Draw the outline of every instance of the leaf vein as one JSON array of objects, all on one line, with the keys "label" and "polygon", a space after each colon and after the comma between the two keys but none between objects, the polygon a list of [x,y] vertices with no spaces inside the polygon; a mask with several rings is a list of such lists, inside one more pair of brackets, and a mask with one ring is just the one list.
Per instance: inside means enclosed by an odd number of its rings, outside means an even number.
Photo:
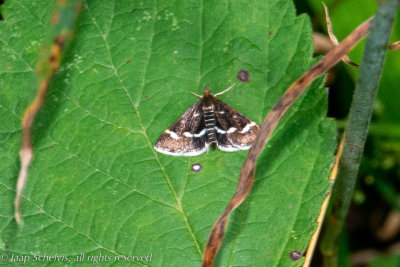
[{"label": "leaf vein", "polygon": [[[189,225],[187,216],[183,208],[180,200],[177,195],[176,191],[173,186],[172,183],[156,153],[154,150],[146,132],[146,128],[142,122],[140,114],[138,107],[134,102],[129,92],[117,70],[114,65],[109,45],[100,28],[90,11],[89,7],[86,3],[85,7],[88,11],[89,15],[92,19],[93,24],[94,24],[101,35],[105,44],[110,62],[115,75],[118,79],[124,91],[131,103],[134,111],[137,117],[141,128],[142,128],[142,132],[156,160],[159,165],[162,172],[169,186],[178,205],[179,211],[182,213],[184,221],[189,232],[194,242],[198,252],[202,257],[202,252],[200,248],[199,242],[195,236],[193,231]],[[153,36],[154,34],[155,16],[153,16]],[[143,81],[145,80],[145,75],[146,71],[145,70]],[[155,9],[152,14],[154,15]]]}]

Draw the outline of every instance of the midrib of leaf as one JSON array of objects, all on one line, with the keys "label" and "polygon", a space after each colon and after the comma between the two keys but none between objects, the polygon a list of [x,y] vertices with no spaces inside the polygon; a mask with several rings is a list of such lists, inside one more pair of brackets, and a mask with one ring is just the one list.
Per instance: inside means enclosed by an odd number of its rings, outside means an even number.
[{"label": "midrib of leaf", "polygon": [[[107,52],[111,65],[111,67],[114,72],[114,74],[120,83],[125,93],[129,100],[136,115],[144,136],[148,145],[154,156],[170,188],[177,203],[179,210],[183,216],[184,221],[187,228],[194,242],[200,257],[202,256],[202,252],[200,247],[199,242],[195,236],[194,233],[189,224],[187,216],[183,208],[180,197],[178,198],[177,194],[165,169],[153,147],[149,139],[145,128],[142,122],[139,111],[133,100],[118,71],[115,67],[107,40],[107,35],[103,34],[101,30],[96,21],[92,15],[89,7],[85,1],[85,6],[91,19],[93,23],[96,27],[105,44]],[[143,79],[141,91],[143,91],[144,83],[145,85],[146,68],[143,75]],[[155,22],[154,20],[155,16],[153,16],[153,23],[152,36],[154,36],[154,26]],[[148,59],[150,58],[151,50],[151,41],[150,43],[150,49]],[[156,12],[155,7],[152,13]],[[156,5],[154,3],[154,8]],[[115,4],[115,0],[113,3]]]}]

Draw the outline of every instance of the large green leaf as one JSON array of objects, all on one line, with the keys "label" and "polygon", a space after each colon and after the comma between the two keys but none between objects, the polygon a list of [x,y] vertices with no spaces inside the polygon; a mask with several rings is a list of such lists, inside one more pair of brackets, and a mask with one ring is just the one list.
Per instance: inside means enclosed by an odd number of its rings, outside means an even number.
[{"label": "large green leaf", "polygon": [[[21,136],[20,122],[24,110],[33,98],[37,80],[34,70],[40,45],[43,41],[54,1],[7,0],[2,10],[5,21],[0,24],[0,43],[2,54],[0,61],[1,172],[0,193],[0,252],[9,256],[28,255],[32,263],[37,255],[66,255],[71,262],[83,252],[86,263],[92,260],[88,256],[110,256],[109,264],[115,262],[115,256],[152,256],[151,262],[142,261],[140,265],[161,266],[200,266],[203,250],[211,228],[234,192],[240,168],[247,152],[226,153],[216,150],[194,158],[168,156],[156,153],[152,147],[160,134],[197,100],[189,91],[201,93],[204,85],[209,84],[215,93],[237,82],[236,87],[219,98],[259,124],[289,85],[313,63],[310,25],[307,16],[296,17],[292,2],[284,0],[232,1],[88,1],[83,4],[74,39],[65,56],[61,69],[52,82],[47,100],[36,121],[33,134],[35,152],[22,202],[24,225],[21,229],[15,225],[12,206],[19,164],[18,153]],[[232,216],[223,245],[216,262],[218,266],[244,265],[259,266],[300,266],[304,260],[291,261],[290,251],[304,252],[315,229],[320,206],[329,187],[328,176],[334,153],[335,133],[333,122],[326,118],[326,96],[321,79],[315,83],[282,120],[258,163],[255,183],[250,196]],[[250,72],[250,83],[239,83],[235,77],[241,68]],[[200,172],[191,172],[191,166],[199,162],[203,167]]]}]

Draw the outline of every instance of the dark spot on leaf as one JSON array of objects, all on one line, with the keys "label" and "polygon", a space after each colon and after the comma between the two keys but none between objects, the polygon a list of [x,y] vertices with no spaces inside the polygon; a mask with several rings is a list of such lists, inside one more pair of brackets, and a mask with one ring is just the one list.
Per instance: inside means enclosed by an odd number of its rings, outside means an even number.
[{"label": "dark spot on leaf", "polygon": [[292,261],[296,261],[300,259],[300,258],[304,256],[304,253],[297,251],[291,251],[290,253],[290,257]]},{"label": "dark spot on leaf", "polygon": [[273,35],[273,31],[271,29],[269,32],[269,35]]},{"label": "dark spot on leaf", "polygon": [[191,170],[194,172],[198,172],[202,169],[202,165],[198,163],[194,164],[193,163]]},{"label": "dark spot on leaf", "polygon": [[242,82],[249,82],[249,72],[245,70],[240,70],[237,75],[238,80]]},{"label": "dark spot on leaf", "polygon": [[126,62],[127,64],[131,63],[131,60],[129,58]]},{"label": "dark spot on leaf", "polygon": [[149,99],[148,98],[147,94],[146,96],[144,96],[145,99]]},{"label": "dark spot on leaf", "polygon": [[5,245],[5,250],[8,250],[9,248],[9,246],[7,245]]},{"label": "dark spot on leaf", "polygon": [[151,237],[149,240],[149,242],[152,242],[153,241]]},{"label": "dark spot on leaf", "polygon": [[54,148],[53,144],[51,147],[50,145],[50,149],[54,149]]}]

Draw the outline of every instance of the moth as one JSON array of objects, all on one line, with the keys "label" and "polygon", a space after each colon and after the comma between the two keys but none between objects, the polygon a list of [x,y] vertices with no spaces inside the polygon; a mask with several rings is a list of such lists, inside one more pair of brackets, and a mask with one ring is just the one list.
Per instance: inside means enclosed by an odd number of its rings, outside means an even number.
[{"label": "moth", "polygon": [[212,94],[208,86],[205,87],[203,96],[192,93],[201,99],[186,111],[179,119],[163,132],[156,142],[154,147],[157,152],[175,156],[196,156],[208,151],[209,147],[216,148],[229,152],[241,150],[248,150],[251,146],[255,139],[259,130],[259,126],[255,123],[222,101],[217,99],[216,96],[220,95],[233,88],[234,84],[222,92],[216,94]]}]

